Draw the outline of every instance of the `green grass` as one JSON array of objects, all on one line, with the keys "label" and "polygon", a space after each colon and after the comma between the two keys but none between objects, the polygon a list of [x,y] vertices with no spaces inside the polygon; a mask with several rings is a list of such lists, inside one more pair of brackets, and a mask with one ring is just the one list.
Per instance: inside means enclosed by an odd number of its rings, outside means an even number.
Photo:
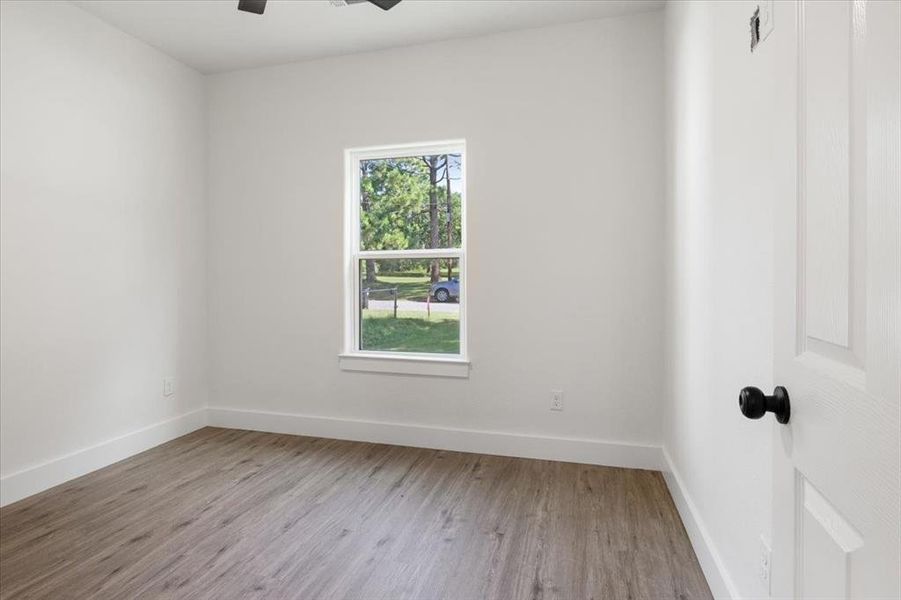
[{"label": "green grass", "polygon": [[362,336],[362,350],[374,350],[406,352],[440,353],[455,354],[459,353],[459,318],[457,314],[441,313],[433,313],[429,319],[420,312],[398,311],[398,318],[394,319],[392,310],[363,310]]},{"label": "green grass", "polygon": [[[363,287],[370,287],[375,289],[398,288],[398,300],[425,301],[430,287],[430,282],[428,274],[421,271],[403,272],[378,273],[376,283],[369,283],[363,282]],[[372,294],[373,299],[388,299],[392,296],[386,292]],[[442,269],[441,280],[446,280],[446,270]],[[453,277],[459,277],[458,269],[453,271]]]}]

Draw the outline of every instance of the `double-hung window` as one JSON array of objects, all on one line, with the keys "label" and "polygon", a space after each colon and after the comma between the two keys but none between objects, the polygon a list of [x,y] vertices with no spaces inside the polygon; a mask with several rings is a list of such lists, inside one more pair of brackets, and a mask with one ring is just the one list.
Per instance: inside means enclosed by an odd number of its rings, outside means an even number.
[{"label": "double-hung window", "polygon": [[[399,372],[431,373],[422,363],[466,363],[466,345],[465,144],[461,141],[347,150],[345,160],[346,196],[345,207],[345,338],[342,365],[352,369],[361,364],[377,367],[363,369],[394,371],[389,359],[408,366]],[[435,374],[455,375],[460,371],[439,371]],[[410,370],[409,363],[421,363]]]}]

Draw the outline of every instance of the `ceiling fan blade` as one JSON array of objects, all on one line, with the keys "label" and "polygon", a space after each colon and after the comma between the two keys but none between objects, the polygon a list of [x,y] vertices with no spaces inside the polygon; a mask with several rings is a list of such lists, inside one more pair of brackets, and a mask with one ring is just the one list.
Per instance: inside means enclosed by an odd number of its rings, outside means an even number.
[{"label": "ceiling fan blade", "polygon": [[258,14],[263,14],[264,12],[267,0],[239,0],[238,5],[238,10]]},{"label": "ceiling fan blade", "polygon": [[386,11],[389,10],[398,4],[402,0],[367,0],[371,3]]}]

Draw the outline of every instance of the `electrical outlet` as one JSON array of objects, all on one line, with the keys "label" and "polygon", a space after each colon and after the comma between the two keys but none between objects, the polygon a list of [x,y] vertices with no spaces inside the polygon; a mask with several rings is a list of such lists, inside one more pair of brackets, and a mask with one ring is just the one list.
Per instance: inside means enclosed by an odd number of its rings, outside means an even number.
[{"label": "electrical outlet", "polygon": [[760,580],[764,584],[768,597],[770,594],[771,555],[772,553],[770,546],[766,541],[762,533],[759,538],[760,543],[758,573]]},{"label": "electrical outlet", "polygon": [[552,390],[551,393],[552,396],[551,401],[550,410],[555,411],[562,411],[564,407],[563,402],[563,390]]},{"label": "electrical outlet", "polygon": [[168,377],[163,379],[163,396],[172,396],[175,392],[175,381],[173,377]]}]

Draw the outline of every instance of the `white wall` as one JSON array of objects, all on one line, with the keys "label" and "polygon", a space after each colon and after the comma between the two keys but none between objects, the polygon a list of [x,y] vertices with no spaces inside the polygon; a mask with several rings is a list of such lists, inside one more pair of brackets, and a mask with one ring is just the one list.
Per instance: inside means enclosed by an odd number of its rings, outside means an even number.
[{"label": "white wall", "polygon": [[[773,50],[781,31],[778,13],[775,32],[752,55],[749,50],[748,21],[758,2],[670,2],[666,5],[667,145],[667,386],[663,443],[703,526],[725,582],[720,586],[708,575],[715,592],[751,597],[765,596],[766,588],[758,578],[761,533],[769,541],[771,530],[771,424],[767,421],[748,421],[740,415],[736,399],[740,389],[749,384],[771,391],[773,384],[773,201],[772,133],[769,117],[774,111],[776,55]],[[791,10],[788,2],[778,10]]]},{"label": "white wall", "polygon": [[[65,2],[3,2],[0,17],[0,296],[0,472],[4,477],[203,406],[206,402],[205,195],[205,95],[200,75]],[[176,376],[176,395],[162,397],[162,377]],[[4,481],[4,498],[15,497],[28,490],[15,486],[12,476]],[[56,483],[92,462],[42,480],[41,485]]]},{"label": "white wall", "polygon": [[[212,76],[209,81],[210,301],[211,405],[222,407],[458,428],[659,444],[663,349],[663,66],[662,13],[654,13]],[[355,373],[339,371],[337,357],[341,343],[343,150],[348,147],[440,140],[464,137],[468,143],[470,378],[462,380]],[[549,413],[549,389],[565,389],[565,412]]]}]

